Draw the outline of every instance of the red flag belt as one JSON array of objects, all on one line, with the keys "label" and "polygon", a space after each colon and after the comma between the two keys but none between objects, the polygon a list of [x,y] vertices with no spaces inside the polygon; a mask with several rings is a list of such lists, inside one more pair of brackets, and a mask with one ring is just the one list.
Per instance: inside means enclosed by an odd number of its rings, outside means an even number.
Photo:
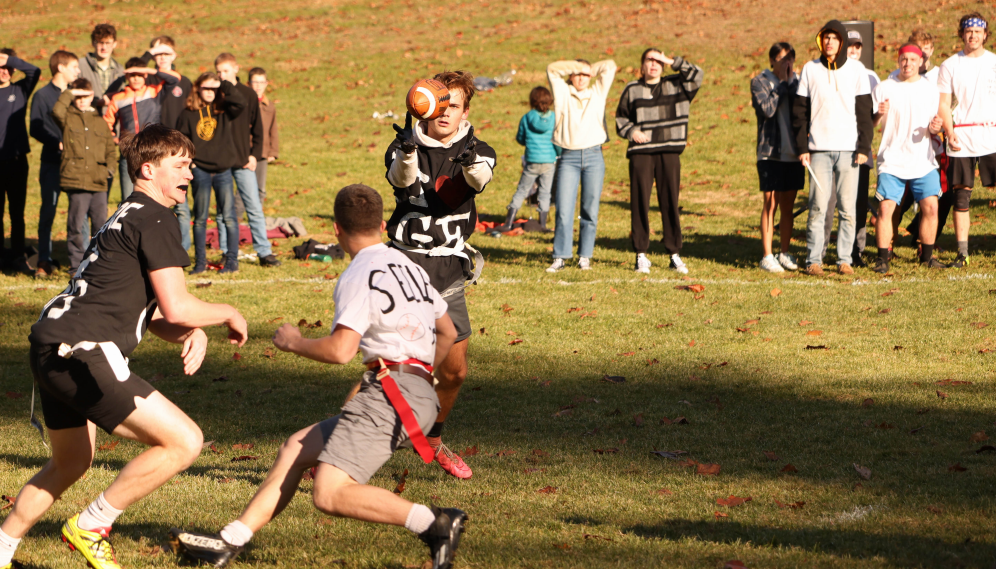
[{"label": "red flag belt", "polygon": [[387,397],[401,419],[416,451],[425,463],[431,463],[435,455],[420,427],[412,409],[402,394],[396,382],[381,359],[381,366],[376,377],[381,383]]}]

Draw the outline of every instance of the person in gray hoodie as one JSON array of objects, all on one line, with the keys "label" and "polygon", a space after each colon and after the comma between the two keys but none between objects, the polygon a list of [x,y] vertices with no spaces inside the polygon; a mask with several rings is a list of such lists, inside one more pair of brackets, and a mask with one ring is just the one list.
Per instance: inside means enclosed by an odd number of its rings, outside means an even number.
[{"label": "person in gray hoodie", "polygon": [[855,240],[856,218],[855,206],[860,164],[866,163],[870,154],[873,130],[871,92],[866,68],[858,61],[848,58],[846,48],[847,30],[838,20],[830,20],[819,31],[815,39],[822,55],[803,66],[793,108],[793,126],[796,131],[796,145],[802,165],[810,170],[811,182],[807,228],[807,242],[808,254],[806,272],[819,277],[824,274],[822,267],[825,218],[832,191],[836,194],[840,217],[837,243],[838,269],[841,274],[853,274],[852,248]]}]

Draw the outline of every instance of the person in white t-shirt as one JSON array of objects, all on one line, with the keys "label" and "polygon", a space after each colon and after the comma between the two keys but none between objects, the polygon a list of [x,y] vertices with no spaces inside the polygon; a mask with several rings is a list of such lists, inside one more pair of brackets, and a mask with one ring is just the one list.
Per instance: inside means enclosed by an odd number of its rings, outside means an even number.
[{"label": "person in white t-shirt", "polygon": [[374,189],[358,184],[345,187],[337,193],[334,204],[334,229],[340,244],[353,260],[339,278],[334,292],[335,312],[331,335],[316,339],[303,338],[297,326],[286,324],[276,331],[273,340],[276,347],[322,363],[347,364],[360,351],[368,370],[338,416],[310,426],[292,435],[282,446],[263,484],[238,519],[213,536],[172,529],[169,536],[174,550],[188,560],[223,567],[237,556],[252,536],[290,504],[305,471],[314,468],[313,503],[321,511],[329,515],[406,527],[430,547],[434,569],[447,569],[451,565],[467,517],[463,510],[413,504],[388,490],[365,484],[398,448],[413,447],[427,464],[435,455],[423,432],[434,424],[440,404],[433,387],[432,369],[445,359],[458,333],[447,312],[447,303],[432,286],[427,272],[398,250],[383,245],[381,235],[385,228],[382,199]]},{"label": "person in white t-shirt", "polygon": [[879,253],[874,270],[883,274],[889,272],[890,266],[893,225],[892,215],[908,187],[921,210],[920,233],[922,237],[920,263],[927,268],[947,268],[933,257],[937,218],[937,200],[941,192],[939,175],[931,135],[939,133],[944,124],[937,112],[939,94],[936,86],[918,74],[924,55],[919,47],[910,43],[899,48],[898,62],[900,74],[895,79],[891,76],[873,91],[873,101],[877,110],[875,115],[876,125],[882,125],[882,138],[877,157],[878,185],[876,196],[880,203],[880,213],[876,222],[876,236]]},{"label": "person in white t-shirt", "polygon": [[825,274],[822,268],[825,219],[831,192],[836,194],[840,211],[840,223],[837,243],[838,267],[841,274],[853,274],[852,250],[855,238],[856,218],[855,205],[860,165],[865,163],[870,155],[873,131],[871,93],[866,68],[859,62],[847,58],[844,42],[847,37],[846,28],[836,19],[823,26],[816,37],[822,56],[805,64],[800,74],[800,81],[793,107],[793,126],[796,130],[800,162],[810,170],[811,178],[807,227],[808,254],[806,273],[819,276]]},{"label": "person in white t-shirt", "polygon": [[[996,54],[984,49],[984,45],[989,36],[987,21],[977,12],[963,16],[959,23],[959,34],[963,42],[963,50],[946,60],[940,67],[938,82],[940,94],[939,114],[944,122],[949,157],[948,180],[954,194],[954,223],[959,255],[951,267],[960,268],[968,265],[969,207],[977,167],[984,187],[991,188],[996,186]],[[952,97],[958,102],[952,111]]]}]

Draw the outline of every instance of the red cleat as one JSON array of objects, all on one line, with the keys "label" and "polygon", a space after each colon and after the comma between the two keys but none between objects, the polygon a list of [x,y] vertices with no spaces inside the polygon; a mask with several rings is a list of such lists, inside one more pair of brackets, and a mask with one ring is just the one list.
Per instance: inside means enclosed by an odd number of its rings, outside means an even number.
[{"label": "red cleat", "polygon": [[460,479],[468,479],[472,477],[472,471],[466,463],[456,454],[451,451],[446,445],[442,444],[440,439],[436,438],[431,438],[428,442],[435,452],[435,461],[438,462],[444,471],[453,476]]}]

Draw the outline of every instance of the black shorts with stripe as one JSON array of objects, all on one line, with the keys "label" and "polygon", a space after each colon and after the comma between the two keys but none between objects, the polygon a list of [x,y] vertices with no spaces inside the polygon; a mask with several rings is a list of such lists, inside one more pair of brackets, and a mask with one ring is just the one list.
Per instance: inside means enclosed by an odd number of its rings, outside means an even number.
[{"label": "black shorts with stripe", "polygon": [[977,157],[949,157],[947,175],[949,187],[955,189],[963,188],[971,191],[975,184],[975,171],[977,166],[979,173],[979,177],[983,186],[988,188],[996,186],[996,153]]}]

